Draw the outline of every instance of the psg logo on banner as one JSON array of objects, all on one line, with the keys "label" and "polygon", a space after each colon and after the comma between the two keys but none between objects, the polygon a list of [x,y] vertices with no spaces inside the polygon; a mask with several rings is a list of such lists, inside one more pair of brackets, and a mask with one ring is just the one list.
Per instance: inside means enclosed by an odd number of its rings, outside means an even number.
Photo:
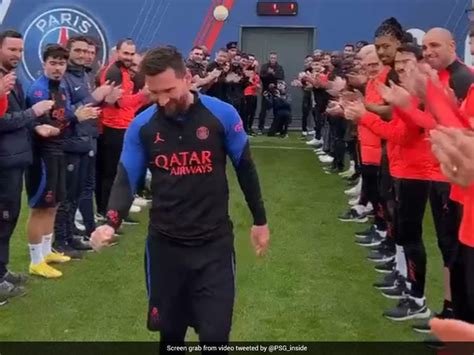
[{"label": "psg logo on banner", "polygon": [[34,18],[28,25],[24,33],[24,39],[25,47],[23,55],[23,66],[27,76],[30,80],[34,80],[43,73],[42,53],[45,47],[49,44],[57,44],[66,45],[70,37],[79,36],[85,36],[92,37],[98,44],[97,60],[104,64],[107,58],[107,43],[104,32],[98,23],[88,14],[81,10],[70,8],[57,8],[42,13]]}]

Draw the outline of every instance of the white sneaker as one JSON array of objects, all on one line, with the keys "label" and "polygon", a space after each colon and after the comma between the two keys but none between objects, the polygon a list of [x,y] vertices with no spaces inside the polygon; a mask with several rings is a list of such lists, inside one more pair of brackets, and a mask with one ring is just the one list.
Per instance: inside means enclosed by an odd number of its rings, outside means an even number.
[{"label": "white sneaker", "polygon": [[137,213],[141,212],[141,208],[139,206],[133,205],[132,205],[129,211],[131,213]]},{"label": "white sneaker", "polygon": [[361,182],[362,182],[360,178],[359,181],[357,185],[356,185],[352,188],[345,191],[344,192],[347,196],[351,197],[355,197],[360,195],[362,186]]},{"label": "white sneaker", "polygon": [[356,211],[357,211],[358,216],[359,215],[363,215],[365,213],[369,212],[367,207],[363,205],[358,205],[358,204],[352,207],[352,209]]},{"label": "white sneaker", "polygon": [[355,211],[356,210],[359,215],[361,215],[365,216],[373,211],[373,206],[369,201],[366,206],[357,204],[352,207]]},{"label": "white sneaker", "polygon": [[313,129],[311,132],[310,130],[307,134],[310,136],[314,136],[315,135],[315,131]]},{"label": "white sneaker", "polygon": [[141,207],[146,207],[148,205],[148,201],[138,196],[136,196],[134,200],[133,205]]},{"label": "white sneaker", "polygon": [[339,173],[339,176],[343,177],[347,177],[345,178],[352,176],[355,172],[355,163],[352,161],[351,160],[349,169],[343,172]]},{"label": "white sneaker", "polygon": [[357,197],[354,197],[348,201],[348,203],[350,206],[354,206],[358,204],[360,199],[360,196],[355,196]]},{"label": "white sneaker", "polygon": [[344,177],[342,178],[347,178],[353,175],[354,173],[355,175],[355,166],[353,166],[352,163],[348,170],[345,171],[339,174],[339,176]]},{"label": "white sneaker", "polygon": [[373,206],[371,202],[368,202],[366,206],[366,212],[372,212],[374,210]]},{"label": "white sneaker", "polygon": [[308,133],[307,131],[302,131],[302,136],[305,137],[309,134]]},{"label": "white sneaker", "polygon": [[306,142],[307,145],[316,146],[323,144],[321,143],[323,142],[314,138],[311,140]]},{"label": "white sneaker", "polygon": [[332,163],[334,159],[334,158],[327,155],[323,155],[319,157],[320,162],[325,163]]}]

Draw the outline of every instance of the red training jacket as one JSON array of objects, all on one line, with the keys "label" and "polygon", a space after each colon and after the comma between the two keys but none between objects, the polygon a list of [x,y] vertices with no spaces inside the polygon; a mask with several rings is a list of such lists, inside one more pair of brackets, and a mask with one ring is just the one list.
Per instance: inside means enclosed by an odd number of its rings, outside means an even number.
[{"label": "red training jacket", "polygon": [[[360,123],[368,128],[379,137],[387,141],[387,153],[389,162],[390,174],[396,178],[436,181],[447,181],[441,172],[439,163],[434,156],[431,150],[431,146],[427,138],[426,130],[422,129],[405,117],[410,113],[394,107],[391,122],[386,122],[376,116],[367,116],[362,119]],[[413,99],[412,104],[415,110],[419,101]]]},{"label": "red training jacket", "polygon": [[134,84],[130,77],[129,70],[120,63],[122,62],[114,62],[107,67],[102,73],[100,79],[100,84],[103,85],[106,81],[115,82],[115,85],[120,85],[123,92],[122,96],[115,105],[104,105],[102,108],[102,112],[100,121],[103,126],[118,129],[127,129],[134,117],[136,111],[148,101],[141,91],[133,95]]},{"label": "red training jacket", "polygon": [[258,88],[260,84],[260,76],[256,73],[254,73],[254,75],[251,80],[252,80],[252,83],[245,88],[244,91],[244,96],[257,96],[258,90]]},{"label": "red training jacket", "polygon": [[[359,124],[358,127],[358,134],[360,143],[362,163],[365,165],[380,165],[382,152],[381,143],[381,139],[365,125]],[[365,98],[365,103],[379,104],[383,102],[383,100],[377,89],[377,85],[385,83],[388,74],[391,68],[386,67],[376,78],[369,80],[366,87]],[[371,112],[367,112],[360,120],[371,120],[379,118],[379,116]]]},{"label": "red training jacket", "polygon": [[4,116],[6,113],[8,109],[8,99],[7,95],[4,95],[0,97],[0,118]]},{"label": "red training jacket", "polygon": [[[461,128],[467,129],[467,126],[473,126],[469,124],[472,119],[474,112],[474,90],[472,84],[459,110],[445,92],[433,84],[429,82],[427,87],[426,100],[430,105],[430,109],[435,113],[439,123],[444,126]],[[474,183],[466,189],[452,183],[450,198],[455,201],[463,205],[463,215],[458,237],[461,243],[474,249]],[[439,73],[441,82],[447,87],[449,87],[449,76],[444,72]]]}]

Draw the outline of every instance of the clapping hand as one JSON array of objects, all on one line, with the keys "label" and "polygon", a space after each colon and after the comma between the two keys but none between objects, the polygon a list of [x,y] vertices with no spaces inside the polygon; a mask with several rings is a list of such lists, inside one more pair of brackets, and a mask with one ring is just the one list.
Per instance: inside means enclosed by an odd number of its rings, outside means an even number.
[{"label": "clapping hand", "polygon": [[474,181],[474,132],[466,129],[454,128],[450,128],[439,126],[430,132],[430,138],[432,145],[432,150],[440,164],[442,172],[451,182],[464,187],[471,185]]},{"label": "clapping hand", "polygon": [[409,92],[404,88],[396,84],[392,81],[390,81],[390,87],[383,84],[378,85],[378,89],[380,94],[384,100],[384,101],[393,106],[396,106],[402,108],[408,108],[411,103],[411,96]]},{"label": "clapping hand", "polygon": [[16,81],[16,76],[15,72],[10,72],[0,79],[0,96],[8,95],[13,88],[14,88]]},{"label": "clapping hand", "polygon": [[88,105],[81,106],[76,109],[75,113],[74,113],[78,121],[80,122],[91,119],[95,119],[99,116],[101,111],[100,108],[96,107],[92,107],[91,104],[86,104]]}]

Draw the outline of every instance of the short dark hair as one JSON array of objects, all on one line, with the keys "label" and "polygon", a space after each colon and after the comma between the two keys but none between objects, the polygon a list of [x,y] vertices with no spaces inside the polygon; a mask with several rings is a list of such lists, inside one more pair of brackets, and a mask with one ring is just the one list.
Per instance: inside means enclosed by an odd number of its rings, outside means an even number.
[{"label": "short dark hair", "polygon": [[279,54],[275,51],[272,51],[268,54],[271,55],[277,55]]},{"label": "short dark hair", "polygon": [[10,30],[12,29],[8,30],[7,30],[0,32],[0,46],[3,45],[4,40],[7,38],[12,38],[23,39],[23,38],[22,34],[15,30]]},{"label": "short dark hair", "polygon": [[225,48],[219,48],[217,51],[217,53],[222,52],[228,53],[228,50]]},{"label": "short dark hair", "polygon": [[403,43],[404,31],[401,25],[396,18],[392,17],[391,17],[382,22],[382,24],[376,29],[375,34],[375,38],[378,38],[384,36],[390,36],[395,39]]},{"label": "short dark hair", "polygon": [[313,55],[307,55],[306,54],[305,59],[312,58],[313,58]]},{"label": "short dark hair", "polygon": [[200,50],[204,52],[204,50],[201,45],[194,45],[191,50],[192,51],[196,50],[196,49]]},{"label": "short dark hair", "polygon": [[344,48],[347,47],[351,47],[354,51],[355,47],[353,44],[349,43],[347,44],[345,44]]},{"label": "short dark hair", "polygon": [[145,56],[141,64],[141,73],[147,76],[154,76],[162,73],[168,69],[173,69],[176,73],[178,77],[183,77],[186,72],[186,65],[183,57],[181,53],[173,46],[165,46],[150,50]]},{"label": "short dark hair", "polygon": [[397,52],[404,53],[410,53],[414,54],[418,62],[419,61],[422,59],[423,59],[423,53],[421,47],[415,44],[411,43],[403,43],[397,50]]},{"label": "short dark hair", "polygon": [[87,43],[92,46],[92,45],[95,46],[96,50],[100,49],[99,48],[99,42],[96,38],[89,36],[86,37],[88,41]]},{"label": "short dark hair", "polygon": [[116,47],[117,51],[118,49],[119,51],[124,44],[131,45],[135,45],[133,39],[129,38],[125,38],[121,39],[117,42]]},{"label": "short dark hair", "polygon": [[197,47],[203,51],[205,55],[209,55],[209,51],[207,47],[204,45],[200,45]]},{"label": "short dark hair", "polygon": [[61,59],[68,60],[69,58],[69,52],[67,48],[58,44],[48,44],[43,52],[43,61],[46,62],[48,58],[57,59]]},{"label": "short dark hair", "polygon": [[71,49],[73,44],[77,42],[83,42],[89,44],[90,44],[90,38],[85,36],[76,36],[69,38],[69,39],[66,45],[66,47],[69,51]]}]

